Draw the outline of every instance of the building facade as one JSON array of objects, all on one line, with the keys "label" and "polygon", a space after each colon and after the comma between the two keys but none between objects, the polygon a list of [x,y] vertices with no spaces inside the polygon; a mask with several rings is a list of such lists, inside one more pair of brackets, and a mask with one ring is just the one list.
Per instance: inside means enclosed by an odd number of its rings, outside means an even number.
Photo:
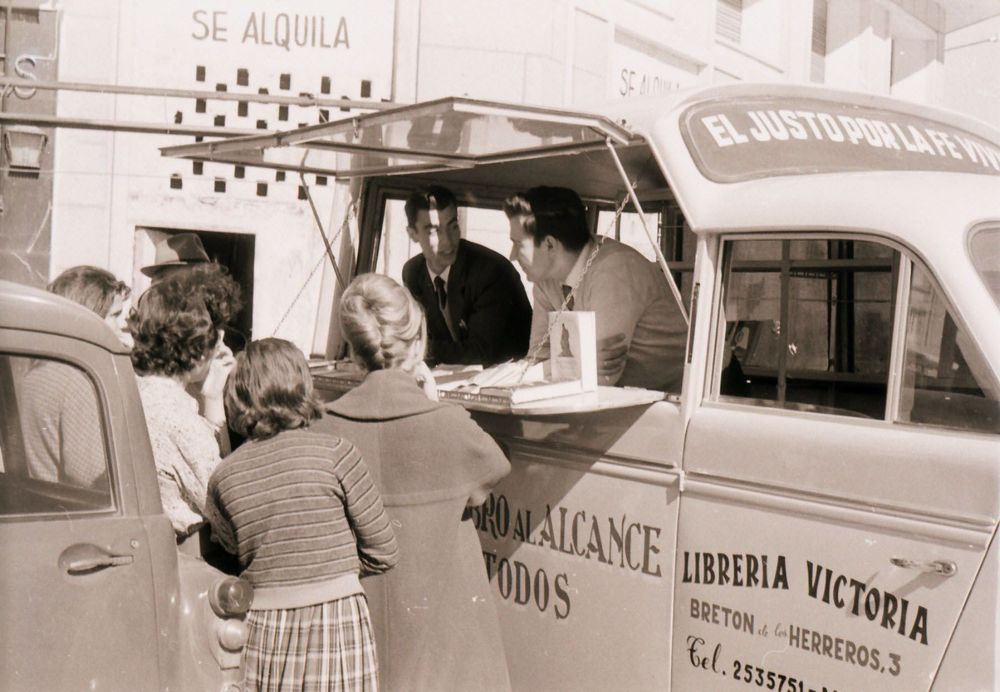
[{"label": "building facade", "polygon": [[[87,263],[108,268],[141,291],[146,280],[137,270],[152,259],[155,242],[166,234],[192,230],[243,285],[251,301],[241,324],[255,337],[276,335],[291,339],[309,353],[325,353],[334,278],[308,197],[312,199],[321,221],[336,250],[350,253],[353,226],[347,183],[255,167],[193,162],[160,157],[158,147],[194,141],[215,130],[229,134],[275,131],[350,116],[351,109],[330,104],[339,99],[373,108],[455,95],[547,106],[582,108],[603,101],[656,95],[690,86],[735,80],[809,82],[938,104],[947,102],[958,87],[946,87],[946,58],[951,61],[948,0],[488,0],[296,0],[277,9],[264,0],[235,3],[213,0],[154,3],[137,0],[14,0],[0,9],[4,75],[44,83],[174,89],[178,95],[110,94],[4,86],[0,110],[4,146],[0,161],[0,277],[41,285],[69,266]],[[322,105],[215,99],[205,93],[318,99]],[[73,127],[26,125],[27,115],[54,116]],[[162,132],[122,132],[128,122],[159,126]],[[169,128],[202,127],[206,134],[168,134]],[[994,118],[1000,95],[978,115]]]}]

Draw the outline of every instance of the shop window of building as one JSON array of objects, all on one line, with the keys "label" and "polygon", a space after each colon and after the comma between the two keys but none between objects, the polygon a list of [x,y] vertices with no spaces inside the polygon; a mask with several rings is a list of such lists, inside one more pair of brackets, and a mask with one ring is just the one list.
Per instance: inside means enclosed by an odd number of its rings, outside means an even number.
[{"label": "shop window of building", "polygon": [[954,319],[942,294],[925,268],[915,263],[911,276],[902,381],[897,421],[942,426],[952,429],[1000,433],[1000,401],[997,384],[990,374],[989,368],[967,334]]},{"label": "shop window of building", "polygon": [[717,0],[716,7],[716,32],[718,36],[738,44],[741,40],[742,28],[743,0]]},{"label": "shop window of building", "polygon": [[724,255],[724,348],[718,398],[754,405],[877,418],[885,416],[897,277],[898,253],[887,246],[861,240],[791,239],[783,240],[738,240],[726,243]]},{"label": "shop window of building", "polygon": [[98,392],[89,376],[78,367],[61,361],[0,353],[0,458],[4,459],[0,472],[0,516],[35,515],[77,513],[113,510],[109,460]]}]

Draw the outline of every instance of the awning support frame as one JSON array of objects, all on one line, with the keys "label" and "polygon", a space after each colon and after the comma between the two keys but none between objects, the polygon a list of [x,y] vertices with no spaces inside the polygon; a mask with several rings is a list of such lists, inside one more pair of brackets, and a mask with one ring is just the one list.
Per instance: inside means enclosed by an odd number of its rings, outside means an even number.
[{"label": "awning support frame", "polygon": [[299,174],[300,184],[303,189],[315,222],[318,230],[323,240],[327,256],[335,273],[338,285],[342,291],[346,288],[347,283],[341,272],[336,260],[330,241],[326,233],[316,207],[309,188],[306,182],[304,174],[300,172]]},{"label": "awning support frame", "polygon": [[618,156],[614,145],[610,137],[606,141],[606,145],[629,196],[639,216],[640,221],[647,237],[654,250],[659,265],[664,275],[686,325],[690,326],[689,318],[685,309],[682,297],[660,247],[648,226],[644,212],[633,187],[630,183],[626,172]]}]

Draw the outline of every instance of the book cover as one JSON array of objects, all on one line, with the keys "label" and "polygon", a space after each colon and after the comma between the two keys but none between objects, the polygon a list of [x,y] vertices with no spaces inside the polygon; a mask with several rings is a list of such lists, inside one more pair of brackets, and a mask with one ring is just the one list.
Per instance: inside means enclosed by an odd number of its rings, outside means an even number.
[{"label": "book cover", "polygon": [[557,382],[576,380],[580,381],[580,391],[585,392],[596,391],[598,385],[596,361],[596,317],[593,311],[565,311],[561,314],[549,313],[550,354],[549,363],[550,381]]}]

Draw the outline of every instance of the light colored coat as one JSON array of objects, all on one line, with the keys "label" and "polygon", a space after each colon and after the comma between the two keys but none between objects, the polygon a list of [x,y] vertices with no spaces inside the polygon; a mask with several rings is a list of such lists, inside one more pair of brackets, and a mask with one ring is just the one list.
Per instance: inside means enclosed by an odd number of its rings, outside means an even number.
[{"label": "light colored coat", "polygon": [[493,439],[478,427],[462,407],[429,401],[410,374],[397,370],[371,372],[360,386],[326,406],[326,416],[312,425],[312,430],[335,434],[353,442],[362,453],[379,488],[397,538],[401,561],[387,574],[364,579],[375,631],[382,687],[388,690],[506,690],[510,685],[494,599],[489,584],[477,532],[470,521],[462,519],[467,502],[478,489],[491,486],[507,474],[511,466]]}]

